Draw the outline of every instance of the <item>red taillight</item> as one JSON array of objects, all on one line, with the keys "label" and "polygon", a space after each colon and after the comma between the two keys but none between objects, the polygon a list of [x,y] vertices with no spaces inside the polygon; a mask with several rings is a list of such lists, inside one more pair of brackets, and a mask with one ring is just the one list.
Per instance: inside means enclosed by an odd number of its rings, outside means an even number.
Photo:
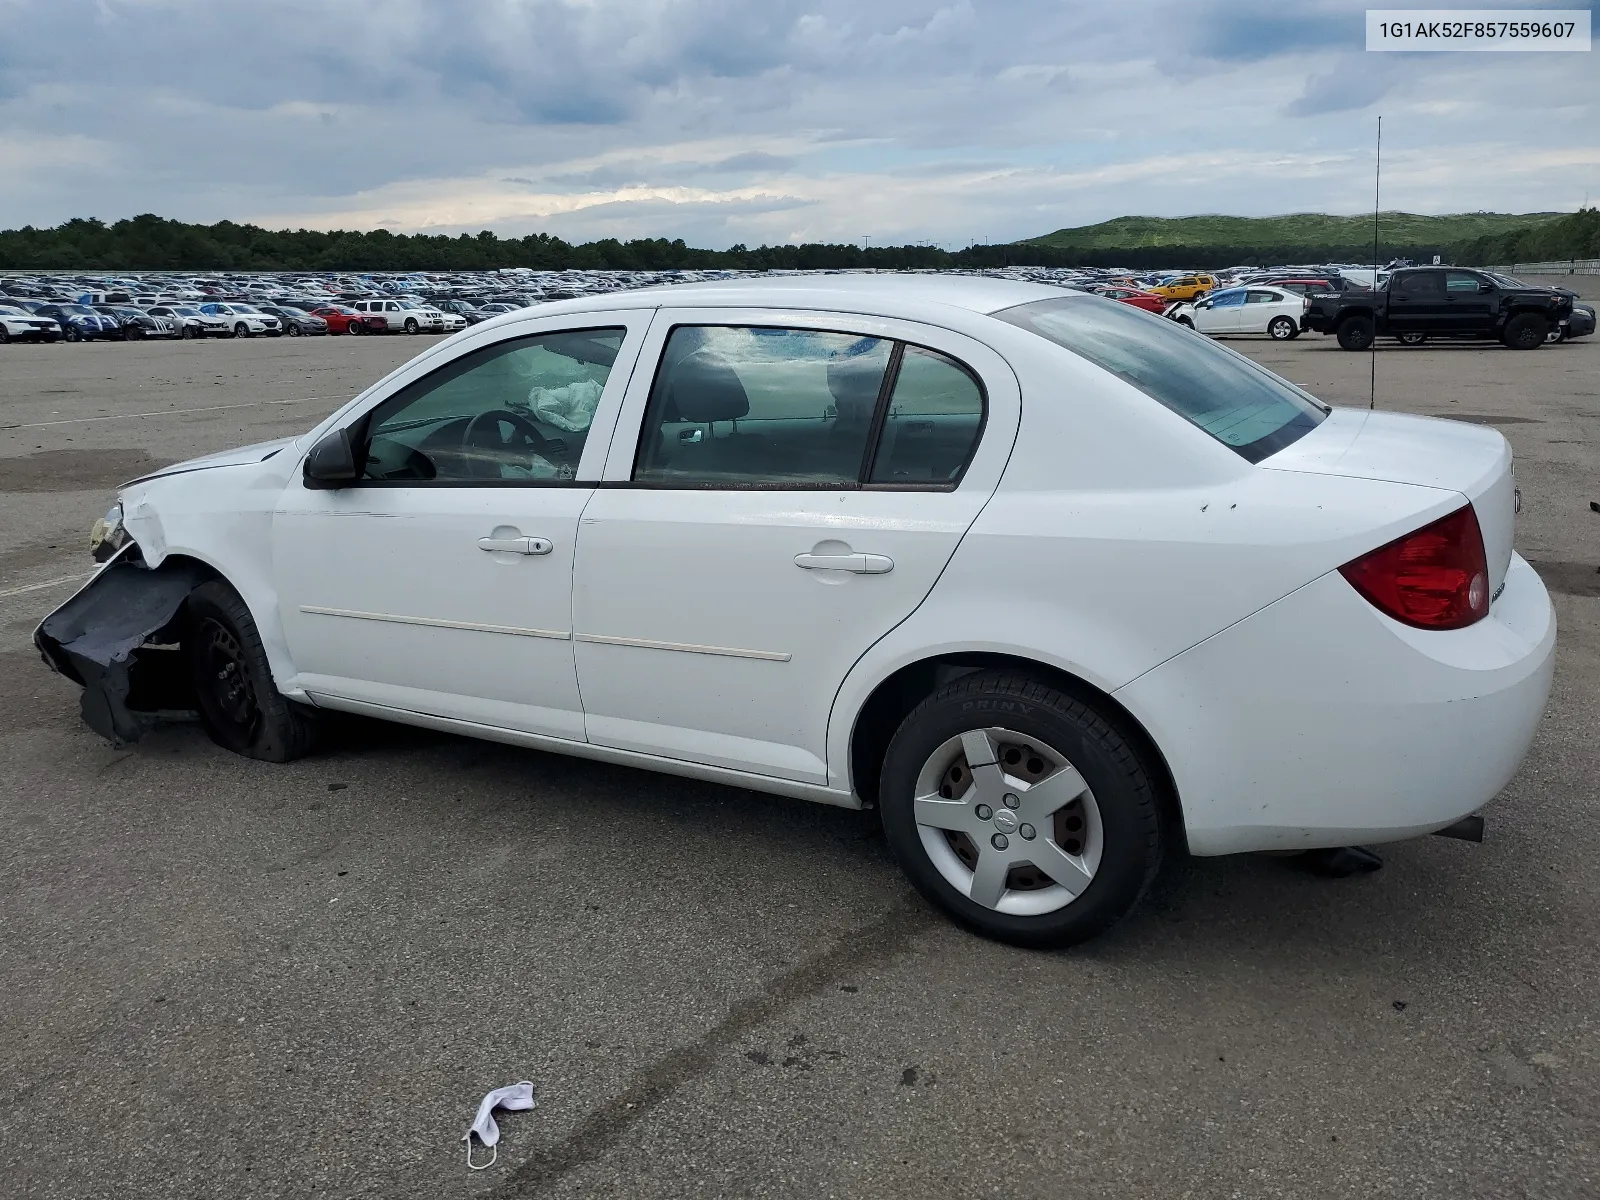
[{"label": "red taillight", "polygon": [[1490,600],[1486,557],[1481,530],[1470,504],[1426,526],[1339,568],[1346,580],[1380,611],[1409,625],[1430,630],[1461,629],[1487,616]]}]

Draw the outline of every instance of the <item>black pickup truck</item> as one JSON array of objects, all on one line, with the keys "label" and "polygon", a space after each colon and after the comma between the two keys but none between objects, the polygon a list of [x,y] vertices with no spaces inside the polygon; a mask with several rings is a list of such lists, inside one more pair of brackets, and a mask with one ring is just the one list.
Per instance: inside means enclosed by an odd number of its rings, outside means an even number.
[{"label": "black pickup truck", "polygon": [[1341,347],[1348,350],[1369,349],[1375,337],[1394,337],[1407,344],[1419,344],[1430,338],[1494,339],[1513,349],[1537,349],[1572,316],[1572,297],[1556,289],[1530,287],[1494,273],[1460,268],[1424,267],[1397,269],[1376,290],[1358,289],[1336,294],[1313,294],[1303,321],[1304,328],[1325,334],[1335,334]]}]

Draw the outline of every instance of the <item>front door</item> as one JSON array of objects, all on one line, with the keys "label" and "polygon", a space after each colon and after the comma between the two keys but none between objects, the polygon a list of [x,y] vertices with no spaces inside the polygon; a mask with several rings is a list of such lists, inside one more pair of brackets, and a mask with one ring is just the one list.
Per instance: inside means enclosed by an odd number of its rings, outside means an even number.
[{"label": "front door", "polygon": [[[299,686],[325,704],[375,705],[576,740],[584,736],[571,639],[571,574],[579,518],[604,461],[610,428],[648,319],[647,313],[585,318],[585,328],[533,332],[483,343],[403,386],[350,426],[363,473],[353,486],[321,491],[298,479],[287,488],[273,517],[273,542],[282,620]],[[596,412],[612,413],[587,460],[588,434]]]},{"label": "front door", "polygon": [[1236,333],[1240,328],[1246,301],[1246,290],[1241,288],[1214,292],[1196,304],[1194,315],[1196,329],[1208,334]]},{"label": "front door", "polygon": [[1445,290],[1445,302],[1450,332],[1460,335],[1483,336],[1493,332],[1496,305],[1498,297],[1487,279],[1473,272],[1457,270],[1444,272]]},{"label": "front door", "polygon": [[881,319],[813,314],[700,311],[659,318],[642,355],[606,467],[606,482],[585,511],[580,527],[574,605],[575,650],[590,742],[806,782],[827,782],[826,733],[831,703],[854,661],[922,602],[997,483],[1014,437],[1018,408],[1014,376],[993,351],[950,332]]}]

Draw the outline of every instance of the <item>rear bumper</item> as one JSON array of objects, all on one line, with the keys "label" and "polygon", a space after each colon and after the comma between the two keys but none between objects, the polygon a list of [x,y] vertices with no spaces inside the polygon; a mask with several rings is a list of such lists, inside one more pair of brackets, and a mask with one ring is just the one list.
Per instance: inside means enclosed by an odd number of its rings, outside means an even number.
[{"label": "rear bumper", "polygon": [[1138,715],[1168,760],[1182,805],[1190,849],[1200,855],[1303,849],[1400,839],[1441,829],[1490,801],[1515,774],[1533,738],[1549,693],[1554,664],[1555,619],[1544,584],[1526,562],[1514,554],[1504,588],[1487,618],[1464,630],[1427,633],[1383,617],[1334,571],[1121,688],[1116,696]]}]

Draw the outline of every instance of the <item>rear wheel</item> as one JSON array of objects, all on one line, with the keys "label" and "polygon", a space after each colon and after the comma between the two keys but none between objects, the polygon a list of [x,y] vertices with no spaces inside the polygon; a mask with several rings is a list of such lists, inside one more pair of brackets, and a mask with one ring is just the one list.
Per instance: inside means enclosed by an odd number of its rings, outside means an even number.
[{"label": "rear wheel", "polygon": [[313,713],[287,699],[276,689],[255,622],[241,597],[225,582],[213,581],[197,587],[188,600],[188,623],[183,642],[197,696],[201,719],[214,742],[242,756],[283,763],[308,754],[314,746],[317,729]]},{"label": "rear wheel", "polygon": [[1267,332],[1273,340],[1291,340],[1298,331],[1294,322],[1288,316],[1280,316],[1273,319],[1269,324]]},{"label": "rear wheel", "polygon": [[1507,322],[1502,337],[1503,344],[1509,348],[1519,350],[1530,350],[1539,348],[1544,344],[1549,327],[1548,323],[1541,317],[1532,313],[1522,313],[1514,316]]},{"label": "rear wheel", "polygon": [[1354,351],[1366,350],[1372,346],[1375,335],[1374,323],[1371,317],[1357,315],[1345,318],[1338,327],[1337,334],[1338,343],[1343,349]]},{"label": "rear wheel", "polygon": [[1100,934],[1132,909],[1152,883],[1161,859],[1161,832],[1152,771],[1107,715],[1044,682],[1013,672],[983,671],[960,678],[928,697],[906,718],[892,740],[883,766],[879,796],[889,848],[916,888],[960,922],[989,937],[1034,948],[1070,945]]}]

